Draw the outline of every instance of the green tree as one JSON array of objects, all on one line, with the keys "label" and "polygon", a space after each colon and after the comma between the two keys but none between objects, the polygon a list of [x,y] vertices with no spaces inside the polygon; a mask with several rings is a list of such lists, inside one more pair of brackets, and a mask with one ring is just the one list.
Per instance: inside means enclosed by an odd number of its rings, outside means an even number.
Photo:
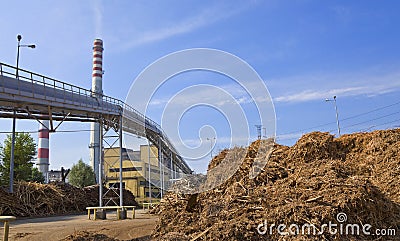
[{"label": "green tree", "polygon": [[77,164],[73,165],[69,174],[69,183],[75,186],[79,187],[83,187],[95,184],[95,175],[93,170],[92,167],[86,164],[80,159]]},{"label": "green tree", "polygon": [[30,177],[28,181],[34,182],[43,183],[45,182],[45,178],[43,174],[40,172],[38,168],[32,168],[31,176]]},{"label": "green tree", "polygon": [[[16,133],[15,136],[14,162],[14,180],[20,180],[29,181],[32,175],[33,159],[36,154],[36,145],[33,139],[29,133]],[[8,185],[9,181],[10,166],[11,152],[11,135],[7,135],[7,136],[4,142],[4,146],[0,146],[0,185]]]}]

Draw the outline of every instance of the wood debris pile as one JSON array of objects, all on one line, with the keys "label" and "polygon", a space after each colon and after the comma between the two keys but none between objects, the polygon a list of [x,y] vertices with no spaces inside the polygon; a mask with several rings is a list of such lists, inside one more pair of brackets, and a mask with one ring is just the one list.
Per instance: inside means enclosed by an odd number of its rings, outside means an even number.
[{"label": "wood debris pile", "polygon": [[[225,183],[209,191],[197,194],[168,193],[155,211],[161,215],[152,237],[166,239],[170,233],[179,233],[183,239],[199,240],[372,240],[377,237],[364,235],[362,231],[357,235],[332,234],[326,230],[320,235],[313,235],[312,231],[303,235],[300,228],[304,225],[314,225],[319,233],[323,224],[356,224],[360,227],[365,224],[370,224],[372,233],[377,229],[396,229],[396,236],[385,236],[383,240],[400,240],[400,129],[351,134],[336,138],[328,133],[315,132],[304,135],[294,146],[290,147],[275,144],[271,155],[261,173],[253,179],[249,177],[250,169],[257,155],[261,141],[254,142],[245,150],[246,156],[238,171]],[[275,227],[281,224],[288,225],[295,224],[300,227],[298,235],[280,235]],[[236,148],[232,150],[225,150],[213,159],[209,166],[209,172],[220,163],[231,151],[243,153],[243,149]],[[268,231],[264,234],[259,234],[257,228],[261,223]],[[342,220],[341,212],[346,215],[346,221]],[[276,225],[271,234],[270,229],[272,224]],[[295,228],[291,233],[296,233]]]},{"label": "wood debris pile", "polygon": [[[0,215],[10,215],[20,217],[29,217],[67,214],[72,213],[77,213],[85,211],[87,206],[98,206],[98,199],[99,197],[98,186],[93,186],[82,188],[75,187],[69,184],[61,183],[42,184],[30,182],[17,182],[14,186],[14,193],[11,194],[0,188]],[[137,205],[137,204],[133,195],[130,191],[124,189],[124,205]],[[108,190],[104,187],[105,192]],[[112,191],[109,195],[113,195]]]},{"label": "wood debris pile", "polygon": [[[120,241],[119,239],[113,238],[108,236],[104,234],[94,232],[82,231],[75,231],[73,234],[69,235],[63,239],[59,240],[62,241]],[[152,237],[146,236],[145,237],[135,238],[134,238],[128,241],[150,241]],[[183,240],[177,239],[176,241],[185,241]],[[164,241],[162,240],[156,240],[159,241]]]},{"label": "wood debris pile", "polygon": [[88,240],[99,241],[118,241],[117,239],[111,238],[106,235],[102,234],[95,233],[91,232],[83,231],[79,231],[70,235],[59,241],[84,241]]},{"label": "wood debris pile", "polygon": [[[109,189],[105,187],[103,187],[103,195],[105,195],[104,199],[103,200],[103,205],[105,205],[108,201],[108,206],[118,206],[119,204],[119,192],[120,192],[118,188],[113,189]],[[94,204],[92,205],[98,206],[99,194],[99,186],[97,185],[91,185],[93,186],[89,186],[82,188],[85,193],[86,199],[88,199],[88,202]],[[127,206],[138,206],[140,205],[136,202],[135,197],[132,192],[126,189],[123,189],[123,204]],[[110,199],[115,201],[109,201]]]}]

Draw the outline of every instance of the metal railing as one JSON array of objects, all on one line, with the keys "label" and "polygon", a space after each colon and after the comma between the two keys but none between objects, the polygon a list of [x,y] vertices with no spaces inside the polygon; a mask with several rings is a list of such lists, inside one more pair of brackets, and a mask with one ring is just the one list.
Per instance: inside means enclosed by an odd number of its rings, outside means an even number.
[{"label": "metal railing", "polygon": [[[81,106],[95,108],[102,110],[107,114],[112,113],[123,116],[129,120],[139,124],[143,126],[145,130],[150,130],[157,134],[169,149],[177,155],[180,160],[184,162],[178,154],[177,150],[167,137],[160,125],[144,115],[126,103],[118,99],[112,97],[97,93],[87,89],[35,73],[24,69],[18,68],[18,75],[16,67],[0,62],[0,75],[21,80],[16,82],[16,91],[21,92],[28,92],[33,97],[38,98],[42,98],[46,100],[52,100],[52,99]],[[5,87],[4,83],[0,86]]]},{"label": "metal railing", "polygon": [[[73,101],[80,101],[80,105],[93,105],[93,107],[100,107],[107,110],[117,111],[119,115],[122,115],[125,110],[129,116],[132,117],[136,116],[147,122],[149,127],[155,131],[158,131],[162,128],[155,122],[148,118],[132,107],[120,100],[106,95],[96,93],[90,90],[64,82],[39,74],[23,69],[18,68],[18,77],[17,74],[17,69],[13,66],[6,64],[0,62],[0,75],[13,78],[17,78],[22,81],[26,82],[22,87],[20,82],[16,82],[16,90],[21,91],[23,87],[28,87],[27,83],[35,87],[28,90],[24,89],[24,91],[29,91],[32,96],[39,94],[42,94],[45,99],[57,98],[66,101],[64,102]],[[35,93],[38,87],[43,87],[41,93]],[[97,105],[93,104],[97,103]]]},{"label": "metal railing", "polygon": [[[17,73],[17,69],[13,66],[4,63],[0,63],[0,75],[12,78],[19,79],[14,84],[15,91],[19,94],[23,93],[25,94],[29,93],[32,97],[45,99],[46,100],[61,101],[65,103],[72,103],[76,105],[102,109],[114,112],[122,112],[121,108],[123,104],[120,100],[104,95],[100,95],[100,98],[96,98],[95,93],[90,90],[64,82],[19,68]],[[4,82],[3,87],[6,85]]]}]

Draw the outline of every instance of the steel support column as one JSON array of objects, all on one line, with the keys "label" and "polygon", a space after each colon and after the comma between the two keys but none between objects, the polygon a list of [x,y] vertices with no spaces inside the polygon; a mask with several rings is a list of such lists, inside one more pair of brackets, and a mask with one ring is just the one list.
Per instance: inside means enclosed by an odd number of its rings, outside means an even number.
[{"label": "steel support column", "polygon": [[152,191],[151,174],[151,165],[150,154],[151,156],[150,148],[151,148],[149,140],[147,140],[148,142],[148,176],[149,192],[149,203],[152,203]]},{"label": "steel support column", "polygon": [[170,171],[170,178],[173,179],[173,163],[172,156],[172,152],[170,152],[170,169],[169,167]]},{"label": "steel support column", "polygon": [[122,142],[122,115],[120,119],[119,132],[119,150],[120,162],[119,173],[120,191],[119,197],[120,199],[120,203],[119,201],[120,206],[123,206],[123,162],[122,147],[123,143]]},{"label": "steel support column", "polygon": [[16,120],[16,116],[15,118],[16,112],[14,108],[13,114],[14,114],[13,118],[12,131],[11,150],[10,166],[9,187],[9,192],[12,193],[13,193],[14,174],[14,161],[15,143],[15,138]]},{"label": "steel support column", "polygon": [[162,155],[162,151],[161,140],[159,140],[158,143],[158,148],[157,146],[158,152],[159,169],[160,188],[160,192],[161,198],[163,197],[163,172],[162,168],[163,170]]},{"label": "steel support column", "polygon": [[100,121],[100,133],[99,152],[99,161],[98,176],[99,194],[99,206],[102,207],[103,205],[103,168],[104,164],[103,157],[103,131],[102,122]]}]

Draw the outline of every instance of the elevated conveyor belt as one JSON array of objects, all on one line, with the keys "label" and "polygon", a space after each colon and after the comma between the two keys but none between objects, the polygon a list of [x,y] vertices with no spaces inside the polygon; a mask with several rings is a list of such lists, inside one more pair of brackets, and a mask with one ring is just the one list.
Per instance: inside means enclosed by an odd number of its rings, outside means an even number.
[{"label": "elevated conveyor belt", "polygon": [[18,79],[16,73],[16,68],[10,65],[0,63],[0,117],[7,118],[11,118],[15,116],[20,119],[44,119],[72,121],[102,122],[104,126],[119,129],[120,119],[122,116],[122,130],[139,136],[145,137],[154,144],[161,147],[161,151],[166,155],[172,157],[174,164],[186,174],[192,173],[191,169],[179,154],[173,145],[169,140],[159,125],[133,108],[122,101],[108,96],[95,97],[92,91],[51,78],[22,69],[18,69]]}]

